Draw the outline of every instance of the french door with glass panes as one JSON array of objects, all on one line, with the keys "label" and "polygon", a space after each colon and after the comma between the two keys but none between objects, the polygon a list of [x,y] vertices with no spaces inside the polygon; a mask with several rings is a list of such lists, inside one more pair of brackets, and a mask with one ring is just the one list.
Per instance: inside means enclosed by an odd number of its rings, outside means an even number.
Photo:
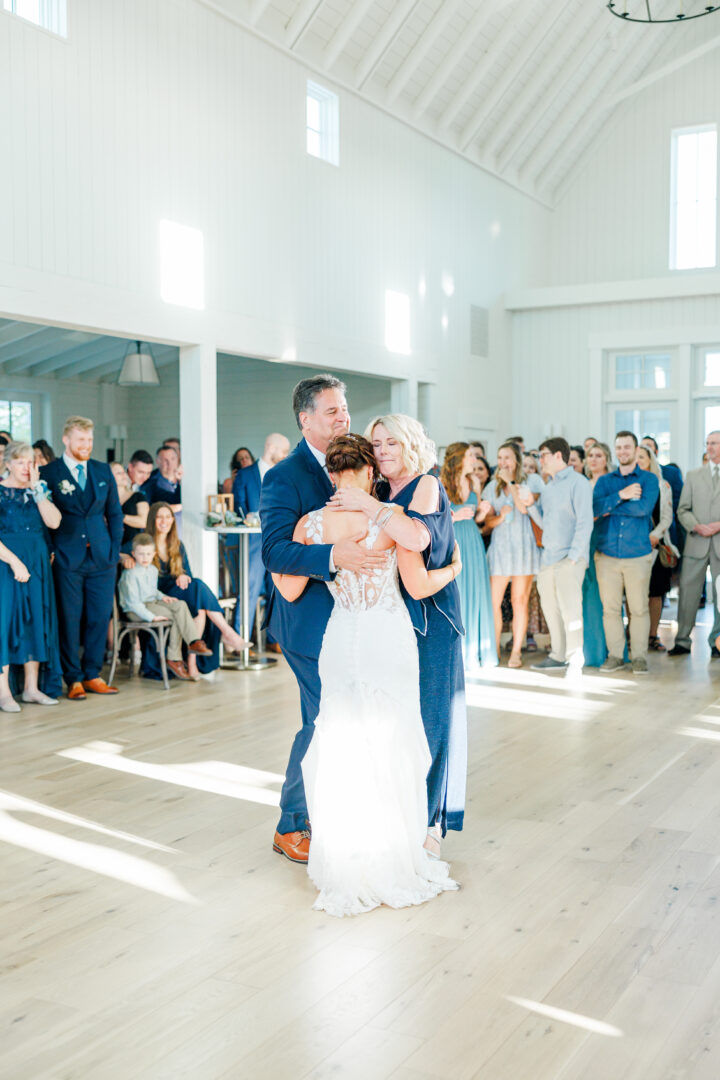
[{"label": "french door with glass panes", "polygon": [[707,435],[711,431],[720,430],[720,346],[703,346],[696,349],[695,402],[694,430],[688,467],[695,468],[701,464]]}]

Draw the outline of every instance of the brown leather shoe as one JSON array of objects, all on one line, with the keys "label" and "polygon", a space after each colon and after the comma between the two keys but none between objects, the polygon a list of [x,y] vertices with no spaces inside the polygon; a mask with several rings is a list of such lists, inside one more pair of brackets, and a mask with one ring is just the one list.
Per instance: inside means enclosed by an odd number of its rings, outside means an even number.
[{"label": "brown leather shoe", "polygon": [[183,661],[175,661],[167,660],[166,662],[169,670],[178,678],[182,680],[189,680],[190,677],[186,666]]},{"label": "brown leather shoe", "polygon": [[212,655],[212,651],[202,639],[198,638],[188,646],[189,650],[199,655]]},{"label": "brown leather shoe", "polygon": [[82,682],[74,682],[68,690],[67,695],[68,699],[73,700],[85,700],[86,696]]},{"label": "brown leather shoe", "polygon": [[82,684],[85,690],[92,693],[101,694],[114,694],[118,693],[118,689],[106,683],[104,679],[97,677],[90,680],[84,680]]},{"label": "brown leather shoe", "polygon": [[306,831],[297,831],[285,834],[281,834],[276,831],[273,842],[273,850],[283,855],[292,862],[305,864],[308,862],[310,842],[310,833]]}]

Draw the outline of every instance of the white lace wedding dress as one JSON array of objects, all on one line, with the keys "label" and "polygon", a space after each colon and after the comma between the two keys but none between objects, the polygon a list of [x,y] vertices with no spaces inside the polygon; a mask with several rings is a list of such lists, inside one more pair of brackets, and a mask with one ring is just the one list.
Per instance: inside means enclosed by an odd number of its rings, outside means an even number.
[{"label": "white lace wedding dress", "polygon": [[[301,765],[312,831],[308,872],[320,893],[313,907],[339,917],[366,912],[382,904],[397,908],[421,903],[459,885],[449,877],[448,863],[432,859],[422,846],[427,834],[426,777],[431,761],[420,712],[417,644],[412,624],[399,589],[396,551],[389,551],[386,566],[366,576],[342,569],[328,585],[335,601],[320,653],[321,702],[313,739]],[[323,543],[323,509],[309,514],[305,530],[310,543]],[[364,543],[371,548],[380,530],[371,525]]]}]

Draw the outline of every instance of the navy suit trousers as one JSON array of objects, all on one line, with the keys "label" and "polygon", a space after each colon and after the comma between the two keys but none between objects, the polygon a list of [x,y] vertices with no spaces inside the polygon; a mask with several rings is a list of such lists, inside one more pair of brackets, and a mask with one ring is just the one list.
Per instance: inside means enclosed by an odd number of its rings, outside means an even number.
[{"label": "navy suit trousers", "polygon": [[292,746],[280,799],[281,815],[277,830],[282,834],[307,828],[308,814],[301,765],[314,733],[314,723],[319,711],[321,691],[321,686],[318,668],[318,659],[301,655],[283,648],[283,654],[298,682],[301,700],[302,727],[296,735]]},{"label": "navy suit trousers", "polygon": [[[74,682],[96,678],[102,670],[108,627],[112,614],[116,572],[115,565],[99,569],[88,554],[78,570],[61,569],[55,559],[54,572],[59,621],[61,664],[65,681],[68,687]],[[83,647],[83,657],[79,657],[81,643]]]}]

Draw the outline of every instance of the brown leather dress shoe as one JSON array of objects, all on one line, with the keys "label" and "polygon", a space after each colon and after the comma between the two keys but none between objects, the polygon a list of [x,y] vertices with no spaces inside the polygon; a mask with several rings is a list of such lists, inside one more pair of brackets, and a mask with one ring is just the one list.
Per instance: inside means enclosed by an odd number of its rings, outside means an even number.
[{"label": "brown leather dress shoe", "polygon": [[283,855],[292,862],[305,864],[308,862],[310,842],[310,833],[306,831],[297,831],[285,834],[281,834],[276,831],[273,842],[273,850]]},{"label": "brown leather dress shoe", "polygon": [[189,650],[199,655],[212,655],[212,651],[202,639],[198,638],[188,646]]},{"label": "brown leather dress shoe", "polygon": [[182,680],[189,680],[190,677],[186,666],[183,661],[177,661],[167,660],[166,662],[169,670],[171,670],[176,677]]},{"label": "brown leather dress shoe", "polygon": [[84,680],[82,685],[86,691],[98,694],[114,694],[118,693],[118,689],[106,683],[104,679],[97,677],[90,680]]},{"label": "brown leather dress shoe", "polygon": [[68,690],[67,697],[71,700],[85,700],[86,696],[82,682],[74,682]]}]

